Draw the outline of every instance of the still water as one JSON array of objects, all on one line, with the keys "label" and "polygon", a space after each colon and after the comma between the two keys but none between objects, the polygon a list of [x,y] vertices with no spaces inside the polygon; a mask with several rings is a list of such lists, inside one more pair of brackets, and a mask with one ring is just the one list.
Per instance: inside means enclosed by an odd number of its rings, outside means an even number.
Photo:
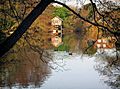
[{"label": "still water", "polygon": [[[71,56],[68,52],[61,51],[51,52],[52,58],[48,63],[41,61],[36,53],[34,53],[30,54],[30,51],[26,54],[24,52],[24,56],[25,55],[29,54],[30,57],[24,57],[27,59],[23,61],[25,62],[19,62],[20,66],[16,63],[6,65],[1,67],[0,76],[0,84],[1,88],[0,89],[120,89],[119,84],[120,83],[119,79],[114,80],[110,78],[113,77],[111,78],[120,77],[120,73],[119,71],[114,75],[111,71],[110,69],[107,69],[106,64],[106,62],[102,62],[102,64],[101,63],[97,57],[95,56],[90,57],[90,56],[73,53]],[[106,71],[104,72],[103,70],[105,69]],[[100,66],[103,65],[105,65],[105,66]],[[117,80],[117,84],[116,82]]]},{"label": "still water", "polygon": [[102,80],[102,79],[99,75],[97,71],[95,71],[94,67],[96,63],[95,61],[95,57],[89,58],[91,57],[85,56],[84,55],[81,59],[81,55],[75,54],[71,55],[73,56],[66,54],[68,53],[57,52],[54,54],[62,58],[63,58],[63,64],[61,64],[65,66],[63,66],[63,70],[59,71],[53,70],[52,71],[51,77],[44,83],[40,89],[111,89],[107,86],[106,86]]}]

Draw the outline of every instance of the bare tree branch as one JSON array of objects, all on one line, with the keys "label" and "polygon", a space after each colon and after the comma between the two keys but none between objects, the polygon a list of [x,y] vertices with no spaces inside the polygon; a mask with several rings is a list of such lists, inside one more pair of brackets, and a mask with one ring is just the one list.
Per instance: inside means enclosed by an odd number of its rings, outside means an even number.
[{"label": "bare tree branch", "polygon": [[41,1],[32,11],[22,22],[14,32],[14,33],[9,36],[1,45],[0,43],[0,58],[2,56],[11,49],[14,45],[22,36],[31,25],[40,14],[42,14],[42,12],[46,9],[48,5],[54,1],[55,0],[48,0],[50,1],[46,0],[41,0]]},{"label": "bare tree branch", "polygon": [[[74,14],[80,18],[81,19],[95,26],[98,26],[104,28],[105,29],[112,34],[116,34],[116,33],[112,31],[107,27],[97,23],[92,22],[87,19],[83,18],[80,14],[77,13],[72,9],[68,6],[63,3],[62,3],[58,1],[55,1],[53,2],[61,5],[65,7],[72,12],[74,13],[72,14]],[[103,29],[101,30],[105,31]]]}]

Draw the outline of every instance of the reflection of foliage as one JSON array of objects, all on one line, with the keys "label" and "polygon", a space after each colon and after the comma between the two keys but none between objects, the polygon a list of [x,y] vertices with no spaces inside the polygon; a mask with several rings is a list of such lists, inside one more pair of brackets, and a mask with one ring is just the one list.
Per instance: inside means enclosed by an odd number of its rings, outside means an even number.
[{"label": "reflection of foliage", "polygon": [[[32,89],[34,88],[32,87],[40,87],[48,76],[49,73],[51,73],[50,67],[48,65],[49,60],[46,60],[45,64],[42,60],[39,59],[40,55],[36,52],[35,52],[31,49],[29,47],[27,48],[22,48],[17,52],[13,53],[8,56],[7,56],[3,59],[9,59],[11,60],[7,61],[7,64],[1,65],[0,66],[0,87],[4,88],[8,88],[11,89],[17,85],[15,84],[19,84],[17,86],[17,88],[21,88],[20,89],[24,87],[24,88],[29,86],[29,84],[33,84],[34,85],[29,87]],[[43,54],[46,55],[48,54]],[[15,59],[17,60],[14,60]]]},{"label": "reflection of foliage", "polygon": [[84,52],[90,55],[92,55],[96,53],[97,51],[97,50],[94,46],[90,46],[92,47],[88,48],[86,52]]},{"label": "reflection of foliage", "polygon": [[105,83],[113,89],[120,89],[120,59],[118,60],[116,60],[116,57],[112,56],[111,57],[109,56],[104,55],[104,58],[102,57],[103,58],[99,57],[101,58],[98,63],[100,63],[95,66],[96,69],[101,75],[104,79],[103,79]]},{"label": "reflection of foliage", "polygon": [[[8,55],[7,56],[0,59],[0,64],[8,63],[12,61],[16,61],[16,59],[17,55],[15,54],[16,52],[15,53],[13,49],[12,51],[11,49],[11,51],[8,52],[12,54]],[[14,52],[14,53],[12,53],[13,51]]]},{"label": "reflection of foliage", "polygon": [[77,45],[79,42],[79,38],[78,40],[77,35],[72,33],[73,34],[65,35],[64,34],[63,40],[63,44],[54,50],[65,51],[78,51],[79,50],[79,46],[78,48],[79,45]]},{"label": "reflection of foliage", "polygon": [[56,8],[54,12],[54,15],[57,16],[58,16],[64,20],[68,17],[70,12],[65,8],[63,7],[58,7],[60,8]]},{"label": "reflection of foliage", "polygon": [[56,47],[55,50],[60,51],[69,51],[69,45],[63,44],[64,45],[60,45],[57,49]]}]

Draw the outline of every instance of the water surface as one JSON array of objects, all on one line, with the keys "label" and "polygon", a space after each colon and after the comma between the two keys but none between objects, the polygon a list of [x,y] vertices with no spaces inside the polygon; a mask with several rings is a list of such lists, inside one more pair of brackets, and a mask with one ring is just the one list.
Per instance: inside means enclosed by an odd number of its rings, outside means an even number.
[{"label": "water surface", "polygon": [[72,56],[65,52],[57,52],[53,55],[55,55],[54,59],[61,61],[62,61],[60,65],[62,65],[62,69],[61,66],[60,67],[59,65],[57,70],[52,70],[52,73],[49,79],[44,83],[40,89],[112,89],[109,87],[103,82],[102,77],[101,78],[97,71],[95,71],[94,66],[96,65],[95,58],[96,57],[89,58],[91,57],[85,56],[81,57],[81,55],[75,54],[72,55]]},{"label": "water surface", "polygon": [[[119,73],[120,75],[119,69],[116,73],[116,69],[111,68],[111,69],[105,65],[109,63],[107,63],[102,60],[101,59],[102,62],[101,63],[98,59],[98,57],[92,56],[92,57],[85,55],[82,56],[81,54],[74,53],[71,55],[68,54],[70,53],[63,51],[61,51],[51,52],[52,60],[48,62],[45,63],[39,59],[39,55],[34,52],[31,53],[30,51],[26,53],[28,54],[23,54],[26,55],[30,54],[29,57],[24,56],[26,60],[25,60],[22,62],[20,62],[20,65],[13,65],[9,64],[2,67],[1,66],[1,70],[0,83],[1,89],[120,89],[118,85],[115,85],[120,83],[119,80]],[[112,79],[114,76],[114,80]],[[112,69],[112,73],[111,71]]]}]

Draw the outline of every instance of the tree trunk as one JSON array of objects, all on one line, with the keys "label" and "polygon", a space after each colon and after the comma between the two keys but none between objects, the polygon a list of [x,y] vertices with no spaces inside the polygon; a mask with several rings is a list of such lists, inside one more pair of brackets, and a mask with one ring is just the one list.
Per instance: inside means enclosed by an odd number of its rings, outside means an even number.
[{"label": "tree trunk", "polygon": [[14,45],[22,36],[27,30],[39,15],[43,14],[42,13],[50,3],[54,1],[55,0],[41,0],[41,1],[31,12],[22,22],[18,27],[12,35],[11,33],[11,36],[6,39],[1,45],[0,43],[0,57],[1,57],[13,47]]}]

